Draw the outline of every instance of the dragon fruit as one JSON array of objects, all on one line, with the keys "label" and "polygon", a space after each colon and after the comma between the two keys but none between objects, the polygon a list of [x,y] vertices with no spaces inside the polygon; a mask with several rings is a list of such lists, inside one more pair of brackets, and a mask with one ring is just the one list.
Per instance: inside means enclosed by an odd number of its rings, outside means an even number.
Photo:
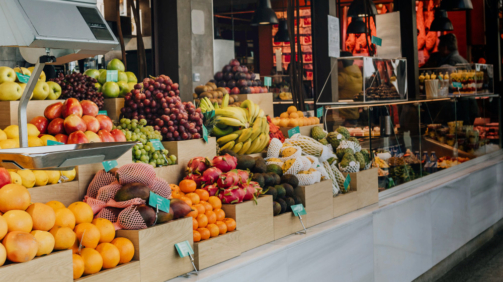
[{"label": "dragon fruit", "polygon": [[202,176],[190,173],[190,174],[187,175],[184,179],[192,180],[196,182],[196,187],[199,188],[201,187],[203,180],[202,181]]},{"label": "dragon fruit", "polygon": [[207,169],[211,167],[211,162],[208,158],[202,157],[195,157],[190,160],[187,166],[186,170],[187,174],[191,173],[200,175],[201,174]]},{"label": "dragon fruit", "polygon": [[201,189],[208,191],[210,197],[211,196],[215,196],[217,193],[219,189],[216,185],[210,184],[212,185],[204,185]]},{"label": "dragon fruit", "polygon": [[250,174],[249,171],[241,170],[237,170],[237,173],[239,177],[239,185],[242,187],[248,184],[250,178]]},{"label": "dragon fruit", "polygon": [[230,171],[228,172],[220,175],[217,182],[218,187],[223,188],[221,189],[229,188],[233,186],[238,184],[240,179],[236,171]]},{"label": "dragon fruit", "polygon": [[253,181],[243,187],[245,189],[246,193],[243,201],[247,201],[252,200],[256,201],[256,198],[262,193],[262,189],[257,182],[253,182]]},{"label": "dragon fruit", "polygon": [[245,198],[246,193],[245,189],[243,189],[237,186],[233,186],[233,187],[228,188],[220,192],[219,197],[222,201],[223,204],[234,204],[243,202],[244,196]]},{"label": "dragon fruit", "polygon": [[215,167],[208,168],[210,169],[205,170],[202,176],[202,181],[206,183],[205,184],[209,185],[210,184],[214,184],[219,178],[222,174],[222,171],[219,169]]},{"label": "dragon fruit", "polygon": [[223,173],[228,172],[234,169],[236,169],[237,165],[237,158],[232,156],[228,154],[226,154],[222,156],[215,156],[212,161],[212,165],[215,167],[219,168]]}]

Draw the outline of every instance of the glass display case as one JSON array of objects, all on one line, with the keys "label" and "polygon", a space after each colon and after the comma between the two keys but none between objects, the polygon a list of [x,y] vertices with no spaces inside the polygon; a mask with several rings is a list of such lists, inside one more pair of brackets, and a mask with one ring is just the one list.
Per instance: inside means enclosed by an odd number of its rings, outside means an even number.
[{"label": "glass display case", "polygon": [[271,79],[271,86],[269,87],[269,91],[273,93],[274,100],[288,101],[292,101],[291,84],[289,75],[279,74],[274,74],[276,75],[268,76],[264,76],[264,81],[266,77]]}]

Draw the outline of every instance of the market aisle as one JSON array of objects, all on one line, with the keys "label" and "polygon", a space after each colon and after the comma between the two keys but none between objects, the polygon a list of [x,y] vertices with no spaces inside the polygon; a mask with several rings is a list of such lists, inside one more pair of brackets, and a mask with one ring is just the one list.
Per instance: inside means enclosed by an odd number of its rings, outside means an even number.
[{"label": "market aisle", "polygon": [[460,282],[468,281],[472,282],[485,281],[483,282],[503,281],[503,232],[499,232],[495,237],[479,250],[468,257],[463,261],[452,269],[437,281],[440,282],[449,282],[453,281]]}]

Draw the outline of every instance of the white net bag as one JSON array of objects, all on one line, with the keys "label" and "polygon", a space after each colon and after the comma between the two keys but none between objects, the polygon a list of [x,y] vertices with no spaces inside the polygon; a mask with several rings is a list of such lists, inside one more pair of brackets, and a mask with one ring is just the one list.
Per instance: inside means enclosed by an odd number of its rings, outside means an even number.
[{"label": "white net bag", "polygon": [[291,159],[286,161],[285,160],[284,166],[286,166],[289,162],[294,161],[292,165],[285,171],[283,168],[284,174],[288,174],[297,175],[298,172],[302,170],[303,164],[302,160],[298,159]]},{"label": "white net bag", "polygon": [[355,149],[354,145],[357,143],[350,141],[346,140],[342,140],[344,141],[341,141],[339,147],[336,149],[340,149],[351,148],[353,151],[354,154]]},{"label": "white net bag", "polygon": [[356,154],[356,152],[360,152],[362,148],[361,145],[355,142],[351,141],[347,141],[345,142],[349,142],[353,144],[353,148],[355,152]]},{"label": "white net bag", "polygon": [[[281,158],[279,158],[283,161],[285,161],[289,159],[296,158],[296,159],[300,157],[301,156],[303,151],[301,147],[297,146],[288,146],[286,147],[282,147],[280,151],[282,152],[280,154]],[[282,155],[290,150],[296,150],[295,153],[292,154],[286,157],[282,157],[284,156]]]},{"label": "white net bag", "polygon": [[373,163],[368,163],[367,165],[366,163],[364,170],[367,170],[371,168],[372,164]]},{"label": "white net bag", "polygon": [[320,157],[319,158],[320,162],[326,161],[328,159],[333,156],[335,156],[332,146],[329,143],[328,145],[324,145],[324,148],[322,153]]},{"label": "white net bag", "polygon": [[326,162],[326,161],[322,163],[324,168],[328,175],[330,180],[332,180],[333,194],[333,196],[335,196],[340,193],[340,188],[335,177],[331,168],[328,162]]},{"label": "white net bag", "polygon": [[343,174],[340,171],[335,163],[334,162],[331,166],[332,171],[336,179],[338,185],[343,191],[345,179]]},{"label": "white net bag", "polygon": [[309,159],[311,163],[310,169],[311,168],[317,169],[320,165],[320,163],[318,159],[319,158],[313,157],[315,156],[306,155],[305,157]]},{"label": "white net bag", "polygon": [[284,162],[280,161],[282,162],[272,161],[267,160],[269,159],[265,159],[266,163],[266,165],[275,164],[281,167],[283,166]]},{"label": "white net bag", "polygon": [[298,146],[302,148],[304,154],[310,155],[318,157],[321,157],[325,147],[324,145],[313,138],[299,134],[295,134],[289,139],[289,143],[290,143],[295,146]]},{"label": "white net bag", "polygon": [[297,177],[299,181],[299,185],[302,186],[313,185],[311,184],[319,183],[321,180],[321,173],[318,171],[314,171],[316,172],[311,172],[311,174],[297,174],[296,177]]},{"label": "white net bag", "polygon": [[310,160],[310,159],[305,156],[298,157],[302,160],[303,166],[302,170],[309,170],[311,168],[312,164]]},{"label": "white net bag", "polygon": [[360,168],[360,163],[356,161],[351,161],[348,166],[344,168],[339,164],[338,165],[339,169],[341,172],[350,173],[354,173],[359,172]]},{"label": "white net bag", "polygon": [[270,143],[268,149],[267,154],[267,158],[279,158],[281,147],[282,149],[283,144],[279,139],[275,138],[273,138]]}]

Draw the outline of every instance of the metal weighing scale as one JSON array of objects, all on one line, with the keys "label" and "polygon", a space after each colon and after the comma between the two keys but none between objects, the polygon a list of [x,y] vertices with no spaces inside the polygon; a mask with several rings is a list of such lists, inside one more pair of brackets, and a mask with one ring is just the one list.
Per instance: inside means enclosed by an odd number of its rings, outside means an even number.
[{"label": "metal weighing scale", "polygon": [[133,147],[137,143],[131,142],[103,143],[52,146],[46,147],[28,147],[27,121],[26,108],[33,90],[46,63],[57,64],[62,64],[102,54],[119,48],[119,43],[97,8],[95,0],[0,0],[0,46],[19,47],[21,55],[27,61],[36,65],[19,102],[18,116],[20,148],[16,149],[0,150],[0,162],[3,167],[15,169],[52,169],[65,170],[80,165],[90,164],[117,159]]}]

